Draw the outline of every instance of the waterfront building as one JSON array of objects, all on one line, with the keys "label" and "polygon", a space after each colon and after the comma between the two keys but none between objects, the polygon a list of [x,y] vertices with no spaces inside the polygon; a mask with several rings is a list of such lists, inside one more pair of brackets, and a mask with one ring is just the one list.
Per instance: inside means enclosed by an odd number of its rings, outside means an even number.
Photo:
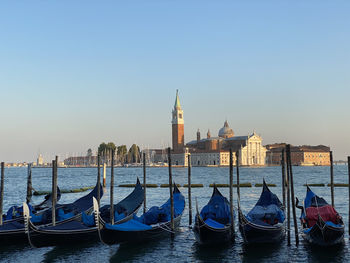
[{"label": "waterfront building", "polygon": [[37,166],[43,166],[44,162],[42,154],[39,154],[37,160]]},{"label": "waterfront building", "polygon": [[[177,90],[174,107],[172,111],[172,161],[174,165],[188,166],[188,155],[191,154],[191,164],[194,166],[224,166],[229,165],[229,150],[231,149],[235,152],[239,152],[239,161],[240,165],[259,166],[265,165],[266,149],[262,144],[262,137],[255,132],[255,131],[251,134],[243,136],[236,136],[232,128],[230,128],[227,119],[224,123],[224,125],[219,131],[217,137],[212,137],[210,131],[208,130],[206,138],[201,138],[199,129],[196,134],[196,139],[185,144],[184,141],[184,113],[181,107],[178,92]],[[164,150],[154,150],[155,154],[153,159],[157,162],[164,162]],[[234,165],[236,162],[236,158],[234,153],[233,159]]]},{"label": "waterfront building", "polygon": [[[314,146],[302,145],[304,146],[291,146],[291,159],[292,165],[311,166],[330,166],[330,148],[326,146],[322,145]],[[266,145],[267,150],[266,155],[266,161],[268,165],[281,165],[281,159],[282,149],[285,149],[286,143],[281,143],[277,144]]]}]

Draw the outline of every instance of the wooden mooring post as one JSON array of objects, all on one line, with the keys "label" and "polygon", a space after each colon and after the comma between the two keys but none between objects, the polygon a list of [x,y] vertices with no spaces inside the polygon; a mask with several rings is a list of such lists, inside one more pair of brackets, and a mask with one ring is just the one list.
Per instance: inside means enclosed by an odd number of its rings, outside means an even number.
[{"label": "wooden mooring post", "polygon": [[173,190],[173,183],[172,176],[171,159],[171,150],[169,146],[168,148],[168,159],[169,177],[169,187],[170,195],[171,213],[171,237],[174,237],[174,228],[175,230],[174,223],[174,207]]},{"label": "wooden mooring post", "polygon": [[111,175],[110,192],[110,222],[113,226],[114,224],[114,190],[114,159],[115,151],[113,148],[111,155]]},{"label": "wooden mooring post", "polygon": [[235,231],[234,226],[234,220],[233,203],[233,155],[232,148],[230,148],[230,155],[229,172],[229,183],[230,187],[229,191],[230,205],[230,213],[231,229],[232,233]]},{"label": "wooden mooring post", "polygon": [[236,155],[236,165],[237,181],[237,192],[238,198],[240,201],[240,182],[239,167],[239,153],[237,150]]},{"label": "wooden mooring post", "polygon": [[97,158],[97,167],[98,171],[97,180],[98,187],[97,192],[97,200],[99,208],[100,206],[100,200],[101,192],[100,194],[101,189],[100,189],[101,187],[100,186],[101,182],[100,177],[101,177],[100,172],[101,172],[100,167],[100,153],[98,153]]},{"label": "wooden mooring post", "polygon": [[147,154],[143,153],[143,180],[144,196],[144,200],[143,213],[146,213],[146,155]]},{"label": "wooden mooring post", "polygon": [[289,164],[288,157],[288,153],[287,151],[286,157],[287,173],[286,183],[287,191],[287,243],[289,247],[291,245],[290,230],[290,195],[290,178],[289,173],[290,175]]},{"label": "wooden mooring post", "polygon": [[57,157],[56,155],[55,160],[52,161],[52,225],[55,226],[56,224],[56,212],[57,194],[57,171],[58,155]]},{"label": "wooden mooring post", "polygon": [[1,162],[1,178],[0,195],[0,225],[4,224],[3,223],[3,205],[4,189],[4,162]]},{"label": "wooden mooring post", "polygon": [[349,207],[348,222],[348,226],[349,236],[350,234],[350,156],[348,156],[348,161],[347,159],[348,163],[348,187],[349,203]]},{"label": "wooden mooring post", "polygon": [[32,195],[32,164],[28,164],[27,177],[27,188],[26,199],[26,203],[29,203],[31,199]]},{"label": "wooden mooring post", "polygon": [[282,191],[283,205],[285,209],[286,207],[286,195],[285,191],[286,185],[285,166],[285,151],[286,150],[282,149],[281,156],[282,175]]},{"label": "wooden mooring post", "polygon": [[192,155],[188,154],[188,191],[189,213],[189,226],[193,225],[192,224],[192,210],[191,193],[191,156]]},{"label": "wooden mooring post", "polygon": [[103,187],[106,187],[106,164],[104,161],[103,166]]},{"label": "wooden mooring post", "polygon": [[291,197],[292,203],[291,201],[292,206],[293,218],[294,226],[295,238],[296,246],[300,245],[299,244],[298,228],[297,221],[296,212],[295,201],[294,190],[293,175],[292,168],[291,155],[290,146],[288,143],[287,148],[287,156],[289,172],[290,180],[290,189]]},{"label": "wooden mooring post", "polygon": [[330,153],[330,179],[331,183],[330,181],[331,187],[331,204],[333,208],[335,207],[334,200],[334,181],[333,164],[333,155],[332,151],[328,152]]}]

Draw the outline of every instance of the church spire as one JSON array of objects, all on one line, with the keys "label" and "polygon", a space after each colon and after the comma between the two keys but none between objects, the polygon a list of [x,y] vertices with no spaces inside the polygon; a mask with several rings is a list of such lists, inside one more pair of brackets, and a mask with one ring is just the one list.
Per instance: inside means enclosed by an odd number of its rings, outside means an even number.
[{"label": "church spire", "polygon": [[174,152],[182,152],[184,148],[184,122],[183,111],[181,108],[180,102],[178,94],[178,89],[176,92],[176,96],[174,108],[172,111],[172,140],[173,148]]},{"label": "church spire", "polygon": [[179,109],[180,111],[181,107],[180,102],[178,94],[178,88],[176,91],[176,98],[175,102],[174,109]]}]

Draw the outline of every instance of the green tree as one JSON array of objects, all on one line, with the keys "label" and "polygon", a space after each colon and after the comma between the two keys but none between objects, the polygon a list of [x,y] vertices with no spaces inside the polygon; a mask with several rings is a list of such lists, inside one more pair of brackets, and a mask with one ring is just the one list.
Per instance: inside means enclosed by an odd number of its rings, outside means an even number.
[{"label": "green tree", "polygon": [[98,152],[100,155],[103,161],[107,163],[108,164],[110,164],[112,151],[113,149],[115,152],[116,148],[116,147],[114,143],[112,142],[107,143],[107,144],[103,142],[103,143],[100,144],[98,148]]},{"label": "green tree", "polygon": [[87,165],[91,165],[92,155],[92,151],[90,147],[87,151],[87,156],[86,154],[87,160]]},{"label": "green tree", "polygon": [[139,147],[135,144],[133,144],[130,148],[128,154],[128,162],[131,163],[140,163],[140,151]]},{"label": "green tree", "polygon": [[92,157],[92,151],[90,147],[87,151],[87,157]]},{"label": "green tree", "polygon": [[127,149],[126,145],[121,145],[117,147],[117,155],[119,160],[122,164],[126,162],[126,159]]}]

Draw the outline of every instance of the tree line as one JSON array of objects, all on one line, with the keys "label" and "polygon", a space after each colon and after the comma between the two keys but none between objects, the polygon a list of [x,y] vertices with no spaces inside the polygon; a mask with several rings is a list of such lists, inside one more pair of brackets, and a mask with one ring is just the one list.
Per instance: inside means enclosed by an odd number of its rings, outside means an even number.
[{"label": "tree line", "polygon": [[[121,163],[121,164],[130,163],[140,163],[141,161],[141,157],[140,159],[141,154],[139,146],[135,144],[133,144],[127,151],[127,147],[128,146],[124,145],[117,146],[112,142],[107,143],[103,142],[99,145],[98,149],[98,153],[101,157],[101,161],[107,163],[109,166],[111,163],[111,158],[113,149],[115,152],[115,161]],[[91,149],[89,149],[87,155],[91,154]]]}]

